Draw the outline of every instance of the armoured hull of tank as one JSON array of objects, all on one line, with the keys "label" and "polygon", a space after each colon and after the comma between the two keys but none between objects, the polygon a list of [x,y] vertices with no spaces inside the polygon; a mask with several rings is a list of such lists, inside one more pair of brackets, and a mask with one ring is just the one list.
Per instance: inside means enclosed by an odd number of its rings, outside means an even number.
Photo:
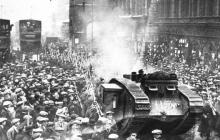
[{"label": "armoured hull of tank", "polygon": [[[189,89],[185,86],[177,86],[177,80],[172,80],[168,79],[164,80],[152,80],[146,79],[140,83],[127,79],[111,79],[109,83],[110,86],[104,85],[102,90],[103,94],[109,94],[108,97],[104,95],[103,98],[105,101],[105,98],[111,98],[110,94],[113,96],[112,100],[114,104],[112,108],[110,107],[105,109],[114,111],[114,116],[117,122],[117,125],[119,129],[119,134],[126,135],[132,132],[142,133],[146,133],[151,131],[154,129],[161,129],[165,133],[179,134],[187,132],[191,128],[192,128],[196,121],[200,116],[202,114],[203,102],[201,97]],[[117,87],[117,90],[111,90],[116,87]]]}]

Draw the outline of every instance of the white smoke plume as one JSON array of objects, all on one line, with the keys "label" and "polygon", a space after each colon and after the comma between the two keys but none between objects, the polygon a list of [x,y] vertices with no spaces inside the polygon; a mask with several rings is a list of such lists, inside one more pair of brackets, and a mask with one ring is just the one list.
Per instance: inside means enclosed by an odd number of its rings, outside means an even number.
[{"label": "white smoke plume", "polygon": [[[98,52],[96,56],[93,58],[92,63],[94,65],[96,74],[106,79],[109,79],[113,77],[122,77],[123,74],[128,74],[133,71],[137,71],[144,67],[138,56],[135,52],[135,47],[128,42],[132,40],[135,29],[136,23],[130,18],[126,18],[124,19],[120,18],[120,15],[123,15],[123,11],[117,8],[111,11],[102,13],[102,17],[98,21],[94,20],[94,23],[87,26],[87,37],[91,39],[93,33],[93,36],[93,46],[97,48]],[[93,32],[92,31],[92,25],[93,27]]]}]

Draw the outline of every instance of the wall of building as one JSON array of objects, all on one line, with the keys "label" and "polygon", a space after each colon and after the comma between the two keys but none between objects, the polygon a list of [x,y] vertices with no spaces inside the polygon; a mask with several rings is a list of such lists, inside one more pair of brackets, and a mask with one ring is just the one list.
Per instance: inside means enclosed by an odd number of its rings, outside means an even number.
[{"label": "wall of building", "polygon": [[144,42],[143,41],[145,37],[145,32],[148,19],[149,12],[151,1],[152,0],[70,0],[70,37],[77,37],[81,35],[85,37],[84,40],[86,40],[86,29],[87,25],[93,21],[102,21],[105,16],[105,13],[109,13],[108,14],[114,10],[118,10],[118,18],[122,20],[125,23],[131,20],[135,23],[135,27],[131,35],[132,37],[133,43],[131,44],[140,44],[140,41]]},{"label": "wall of building", "polygon": [[[220,37],[220,5],[220,0],[161,0],[156,2],[156,11],[158,16],[151,20],[149,27],[155,29],[148,32],[151,36],[151,41],[156,41],[162,44],[164,43],[169,44],[176,42],[173,49],[177,48],[184,52],[185,58],[190,65],[195,59],[194,56],[200,57],[203,59],[202,63],[209,65],[214,62],[220,62],[219,49],[220,51],[220,45],[219,41]],[[180,47],[180,40],[185,40],[185,43]]]}]

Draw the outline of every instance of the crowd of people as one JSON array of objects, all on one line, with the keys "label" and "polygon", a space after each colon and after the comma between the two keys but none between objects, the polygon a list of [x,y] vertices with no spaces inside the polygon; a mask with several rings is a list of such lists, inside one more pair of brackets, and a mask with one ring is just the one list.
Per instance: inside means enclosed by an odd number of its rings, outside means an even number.
[{"label": "crowd of people", "polygon": [[37,61],[24,60],[23,62],[5,63],[0,71],[0,139],[3,140],[79,140],[86,140],[90,139],[95,140],[114,139],[118,139],[117,129],[115,120],[113,118],[113,112],[109,111],[103,112],[102,108],[96,99],[97,89],[102,82],[103,84],[103,79],[95,78],[91,76],[91,71],[90,66],[85,65],[85,63],[87,56],[81,52],[74,52],[74,54],[69,54],[64,58],[64,54],[51,52],[41,56],[42,60],[37,62]]},{"label": "crowd of people", "polygon": [[203,98],[204,102],[204,113],[201,119],[201,122],[199,128],[200,133],[202,137],[206,137],[208,140],[213,135],[220,136],[220,79],[220,70],[216,67],[212,67],[214,66],[208,63],[204,63],[196,61],[189,64],[185,59],[183,55],[179,49],[174,49],[174,51],[169,51],[168,46],[164,43],[161,44],[157,43],[150,43],[146,46],[146,50],[144,54],[144,59],[145,65],[150,65],[154,67],[158,70],[162,70],[163,71],[176,73],[178,76],[179,84],[184,84],[188,86],[188,87],[196,92]]},{"label": "crowd of people", "polygon": [[[113,118],[113,111],[103,112],[102,107],[97,99],[99,85],[103,83],[105,79],[99,78],[92,72],[92,66],[88,63],[92,53],[81,46],[78,50],[70,50],[67,48],[61,51],[55,48],[50,48],[40,56],[41,60],[37,62],[28,60],[20,61],[15,61],[11,63],[5,63],[0,70],[0,140],[74,140],[96,140],[119,139],[115,120]],[[177,73],[180,84],[184,84],[199,94],[204,99],[204,112],[201,119],[199,129],[201,136],[209,139],[214,135],[220,135],[220,70],[216,67],[196,62],[188,64],[181,51],[175,50],[170,54],[167,48],[168,47],[165,43],[157,45],[155,49],[153,44],[147,44],[143,59],[145,66],[152,66],[159,70]],[[137,133],[131,133],[127,140],[137,139]],[[159,129],[158,133],[162,133]]]}]

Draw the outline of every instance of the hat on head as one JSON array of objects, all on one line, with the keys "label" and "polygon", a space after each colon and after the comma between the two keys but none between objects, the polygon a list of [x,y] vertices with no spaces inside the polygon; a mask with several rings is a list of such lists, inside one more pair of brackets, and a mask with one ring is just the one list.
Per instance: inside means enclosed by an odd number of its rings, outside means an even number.
[{"label": "hat on head", "polygon": [[49,119],[45,117],[39,116],[38,118],[37,116],[37,121],[40,122],[50,121],[49,120]]},{"label": "hat on head", "polygon": [[19,101],[18,103],[17,101],[17,106],[21,105],[25,102],[23,101]]},{"label": "hat on head", "polygon": [[46,105],[50,104],[49,103],[49,101],[44,101],[43,103]]},{"label": "hat on head", "polygon": [[52,100],[50,100],[48,101],[50,105],[54,105],[54,101]]},{"label": "hat on head", "polygon": [[15,91],[17,93],[22,91],[22,89],[20,88],[16,88]]},{"label": "hat on head", "polygon": [[62,90],[61,95],[67,95],[67,92],[63,91]]},{"label": "hat on head", "polygon": [[14,124],[20,121],[20,119],[16,118],[12,120],[12,124]]},{"label": "hat on head", "polygon": [[7,120],[7,118],[1,117],[0,119],[0,123],[1,123]]},{"label": "hat on head", "polygon": [[152,131],[152,134],[162,134],[162,130],[158,129],[156,129]]},{"label": "hat on head", "polygon": [[33,129],[33,133],[42,133],[43,131],[43,129],[39,128],[35,128],[37,129]]},{"label": "hat on head", "polygon": [[74,93],[75,92],[71,89],[68,89],[69,94],[70,93]]},{"label": "hat on head", "polygon": [[64,113],[60,112],[57,112],[56,115],[60,117],[66,118],[67,117]]},{"label": "hat on head", "polygon": [[220,101],[220,96],[219,97],[218,95],[217,100]]},{"label": "hat on head", "polygon": [[13,103],[9,100],[6,100],[4,101],[3,102],[3,106],[13,105],[11,104]]},{"label": "hat on head", "polygon": [[110,114],[114,114],[114,112],[112,111],[108,111],[107,110],[106,115]]},{"label": "hat on head", "polygon": [[75,120],[71,123],[74,124],[81,125],[82,123],[83,122],[79,120]]},{"label": "hat on head", "polygon": [[119,138],[120,137],[116,134],[111,134],[108,136],[108,139],[112,140],[110,139],[114,140]]},{"label": "hat on head", "polygon": [[30,115],[26,115],[22,118],[27,119],[32,119],[32,116]]},{"label": "hat on head", "polygon": [[45,117],[49,114],[45,111],[40,111],[39,115],[43,117]]},{"label": "hat on head", "polygon": [[63,102],[55,102],[56,105],[63,105]]}]

